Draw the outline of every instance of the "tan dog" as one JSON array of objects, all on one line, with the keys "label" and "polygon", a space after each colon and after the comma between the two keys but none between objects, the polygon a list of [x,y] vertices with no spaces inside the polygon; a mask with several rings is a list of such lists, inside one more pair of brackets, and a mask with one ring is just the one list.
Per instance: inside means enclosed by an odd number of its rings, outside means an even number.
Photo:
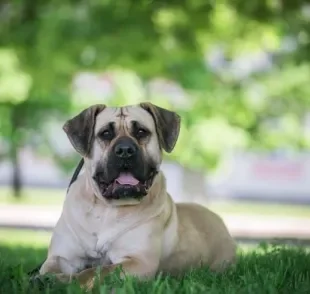
[{"label": "tan dog", "polygon": [[178,274],[190,269],[205,265],[216,271],[221,271],[235,260],[236,246],[220,217],[206,208],[196,204],[175,204],[166,190],[165,178],[160,169],[163,148],[167,153],[172,151],[177,141],[180,127],[180,117],[175,113],[148,103],[138,105],[115,108],[96,105],[85,110],[64,125],[64,129],[75,149],[83,156],[85,163],[85,170],[72,185],[66,197],[61,216],[54,230],[47,257],[40,270],[40,274],[53,273],[61,280],[68,281],[73,277],[77,278],[81,284],[89,288],[93,286],[96,268],[100,267],[100,278],[114,270],[116,266],[121,265],[125,273],[143,278],[150,278],[159,272]]}]

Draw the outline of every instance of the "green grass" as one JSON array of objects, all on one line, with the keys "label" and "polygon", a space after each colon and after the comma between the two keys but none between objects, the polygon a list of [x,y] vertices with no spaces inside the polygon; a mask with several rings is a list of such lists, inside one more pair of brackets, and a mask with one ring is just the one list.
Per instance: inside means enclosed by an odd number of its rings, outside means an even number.
[{"label": "green grass", "polygon": [[[253,214],[281,216],[310,217],[310,205],[275,204],[263,202],[237,201],[213,201],[205,204],[211,209],[220,214]],[[37,188],[25,189],[23,192],[23,196],[19,201],[13,198],[9,189],[7,188],[0,188],[0,204],[9,204],[13,205],[15,204],[30,205],[57,206],[61,206],[65,198],[66,190],[64,189],[45,189]]]},{"label": "green grass", "polygon": [[[163,294],[170,293],[206,293],[210,294],[225,293],[233,294],[254,293],[268,293],[295,294],[309,293],[310,285],[310,254],[301,248],[285,247],[274,247],[265,245],[247,250],[240,249],[237,264],[224,274],[216,274],[209,272],[207,268],[198,269],[188,272],[181,278],[176,278],[160,276],[149,282],[145,282],[129,277],[125,280],[120,280],[117,274],[113,274],[106,278],[105,283],[101,285],[97,285],[93,293],[109,293],[112,288],[118,293],[144,293],[159,293]],[[31,294],[42,293],[67,293],[74,294],[83,292],[75,282],[69,285],[57,283],[53,278],[47,279],[41,284],[30,284],[25,273],[34,268],[45,258],[47,245],[50,237],[50,233],[38,232],[31,233],[18,231],[0,230],[0,293],[27,293]]]}]

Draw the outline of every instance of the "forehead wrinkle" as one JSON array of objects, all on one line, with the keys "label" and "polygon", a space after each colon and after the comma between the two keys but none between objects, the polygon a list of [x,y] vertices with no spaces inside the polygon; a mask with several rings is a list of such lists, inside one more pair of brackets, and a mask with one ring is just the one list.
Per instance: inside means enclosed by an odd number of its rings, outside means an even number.
[{"label": "forehead wrinkle", "polygon": [[107,124],[111,122],[115,123],[115,127],[117,128],[119,118],[117,116],[119,112],[119,108],[112,107],[108,107],[98,114],[96,118],[95,133],[96,133],[104,126],[109,125]]},{"label": "forehead wrinkle", "polygon": [[122,115],[127,116],[129,115],[129,108],[130,110],[131,106],[123,106],[122,109]]},{"label": "forehead wrinkle", "polygon": [[125,118],[127,126],[129,129],[131,126],[133,121],[137,121],[141,126],[145,126],[147,128],[151,131],[155,131],[155,124],[151,115],[146,111],[140,107],[138,106],[132,106],[127,108],[129,115]]}]

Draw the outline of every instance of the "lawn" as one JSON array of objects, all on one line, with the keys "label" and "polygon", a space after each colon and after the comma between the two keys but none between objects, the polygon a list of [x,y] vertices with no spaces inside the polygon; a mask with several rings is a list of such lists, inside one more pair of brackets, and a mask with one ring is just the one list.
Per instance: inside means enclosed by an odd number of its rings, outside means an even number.
[{"label": "lawn", "polygon": [[[310,205],[295,205],[282,203],[282,204],[262,202],[238,201],[211,201],[204,203],[214,211],[220,214],[240,214],[282,216],[290,215],[292,217],[310,217]],[[16,204],[42,206],[61,206],[65,198],[66,190],[64,189],[54,189],[28,188],[23,190],[23,196],[19,201],[13,198],[9,189],[7,188],[0,187],[0,204],[12,205]]]},{"label": "lawn", "polygon": [[[164,294],[169,293],[206,293],[210,294],[225,293],[233,294],[254,293],[278,293],[297,294],[309,293],[310,285],[310,253],[300,248],[288,247],[275,247],[263,245],[245,250],[241,248],[239,252],[239,259],[236,265],[223,275],[211,273],[205,268],[198,269],[187,273],[181,278],[163,277],[159,276],[151,282],[142,282],[129,277],[124,281],[120,280],[116,274],[107,277],[103,285],[96,287],[94,293],[111,293],[109,289],[114,288],[114,293],[160,293]],[[77,284],[65,285],[56,282],[51,279],[41,284],[30,284],[25,273],[33,268],[44,259],[50,234],[42,232],[29,232],[11,231],[2,229],[0,233],[0,293],[27,293],[31,294],[42,293],[68,293],[73,294],[82,292]]]}]

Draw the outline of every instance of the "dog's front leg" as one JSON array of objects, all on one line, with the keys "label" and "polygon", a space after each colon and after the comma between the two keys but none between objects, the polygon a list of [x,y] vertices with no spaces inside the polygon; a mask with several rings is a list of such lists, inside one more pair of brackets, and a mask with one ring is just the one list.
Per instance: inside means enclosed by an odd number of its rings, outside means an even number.
[{"label": "dog's front leg", "polygon": [[[127,274],[133,276],[135,276],[141,279],[150,278],[154,277],[158,269],[160,260],[162,239],[161,230],[158,223],[146,223],[124,234],[117,240],[112,245],[108,255],[112,263],[112,265],[99,268],[98,272],[99,274],[99,282],[101,283],[108,274],[112,272],[118,267],[122,267],[122,277]],[[76,275],[76,277],[82,286],[90,290],[93,286],[96,278],[97,268],[91,268],[83,271]]]},{"label": "dog's front leg", "polygon": [[105,277],[111,273],[115,272],[115,269],[119,267],[121,270],[121,276],[122,278],[127,274],[140,278],[144,279],[153,278],[157,272],[158,266],[158,262],[151,264],[147,264],[141,260],[137,258],[131,257],[133,258],[127,257],[124,261],[112,265],[99,268],[99,269],[94,267],[83,271],[79,273],[74,275],[74,278],[76,278],[81,286],[86,289],[89,290],[93,288],[96,278],[98,278],[100,284],[102,283]]},{"label": "dog's front leg", "polygon": [[[121,272],[122,278],[126,274],[137,276],[140,278],[149,278],[153,277],[156,273],[158,266],[159,260],[151,258],[147,263],[140,258],[130,257],[123,258],[122,261],[108,266],[94,267],[77,272],[75,267],[65,259],[60,257],[51,257],[46,260],[42,266],[40,270],[40,274],[38,277],[42,276],[46,274],[51,274],[59,281],[64,283],[68,283],[73,280],[77,280],[82,287],[88,290],[92,289],[94,285],[95,281],[98,276],[99,280],[99,283],[102,283],[104,279],[107,275],[111,273],[118,267],[120,267],[122,271]],[[150,257],[154,254],[149,254]]]},{"label": "dog's front leg", "polygon": [[38,275],[33,278],[38,278],[43,276],[47,274],[53,274],[59,281],[67,283],[77,276],[76,274],[78,271],[78,267],[70,262],[66,259],[62,257],[58,256],[51,256],[44,262],[39,271],[39,275]]}]

